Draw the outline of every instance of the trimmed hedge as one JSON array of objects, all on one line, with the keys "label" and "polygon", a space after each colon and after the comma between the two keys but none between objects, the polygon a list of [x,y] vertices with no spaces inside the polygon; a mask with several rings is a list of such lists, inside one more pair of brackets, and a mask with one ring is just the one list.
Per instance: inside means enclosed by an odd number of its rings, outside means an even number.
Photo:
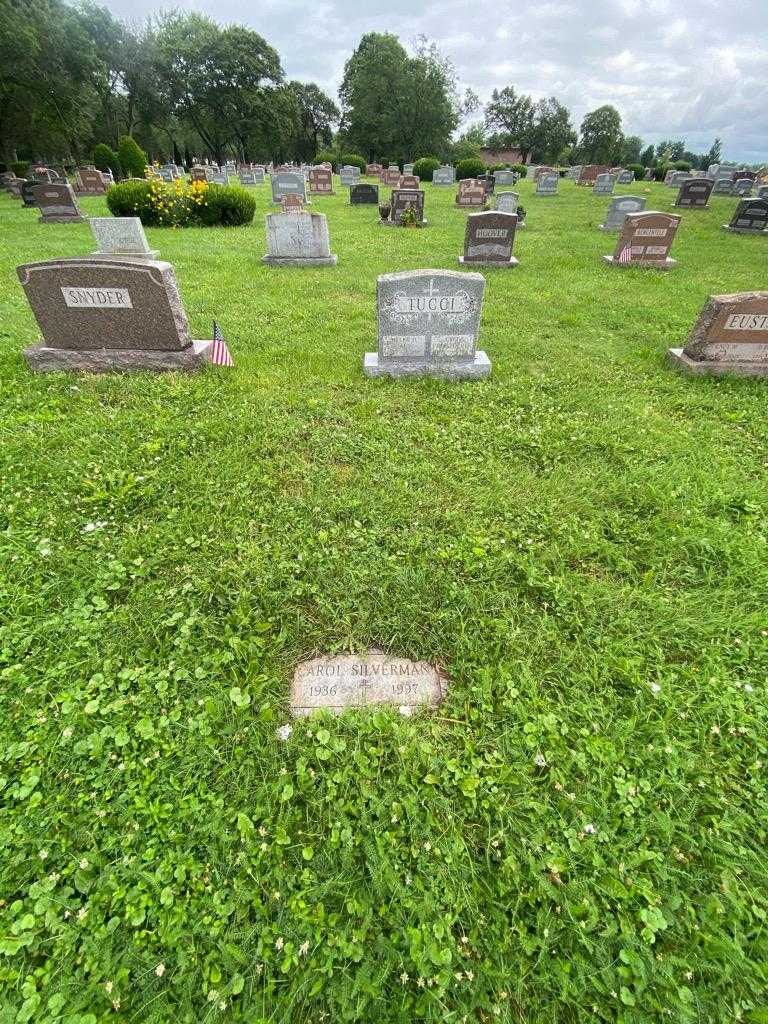
[{"label": "trimmed hedge", "polygon": [[128,177],[143,177],[148,163],[146,155],[131,136],[124,136],[119,140],[118,155],[119,163],[123,173]]},{"label": "trimmed hedge", "polygon": [[414,162],[413,173],[422,181],[432,181],[434,171],[441,166],[439,160],[434,157],[421,157]]},{"label": "trimmed hedge", "polygon": [[[210,184],[202,190],[197,186],[200,202],[190,199],[185,202],[184,195],[191,195],[191,190],[180,196],[175,185],[163,185],[141,180],[132,180],[119,183],[108,189],[106,199],[109,210],[116,217],[139,217],[145,227],[168,226],[173,222],[177,226],[238,226],[251,223],[256,209],[256,199],[249,191],[241,187]],[[153,193],[167,198],[168,204],[174,208],[174,214],[172,218],[153,197]]]},{"label": "trimmed hedge", "polygon": [[486,172],[486,166],[482,160],[478,158],[467,158],[458,162],[456,166],[456,179],[459,180],[472,178],[476,178]]},{"label": "trimmed hedge", "polygon": [[527,165],[521,164],[510,164],[510,169],[518,174],[522,178],[527,177],[528,170]]},{"label": "trimmed hedge", "polygon": [[18,161],[11,163],[11,169],[17,177],[24,178],[30,166],[30,161]]},{"label": "trimmed hedge", "polygon": [[626,169],[633,171],[636,179],[639,180],[643,180],[646,168],[641,164],[635,163],[631,163],[626,165]]},{"label": "trimmed hedge", "polygon": [[331,163],[333,171],[337,171],[338,167],[338,162],[337,155],[331,151],[318,151],[312,164],[317,165],[325,163]]},{"label": "trimmed hedge", "polygon": [[94,146],[93,151],[93,162],[95,167],[101,171],[112,171],[115,176],[119,176],[121,172],[120,160],[117,152],[111,149],[108,145],[100,143]]}]

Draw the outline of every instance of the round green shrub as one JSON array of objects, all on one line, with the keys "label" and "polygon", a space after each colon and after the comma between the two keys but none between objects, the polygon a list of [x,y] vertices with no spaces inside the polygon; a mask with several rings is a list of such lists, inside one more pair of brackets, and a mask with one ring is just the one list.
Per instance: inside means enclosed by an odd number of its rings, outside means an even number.
[{"label": "round green shrub", "polygon": [[333,171],[336,171],[338,163],[336,154],[330,151],[319,151],[312,164],[317,165],[325,163],[331,163]]},{"label": "round green shrub", "polygon": [[21,178],[25,176],[30,166],[30,161],[17,161],[10,164],[11,169],[17,177]]},{"label": "round green shrub", "polygon": [[112,171],[115,176],[119,175],[121,170],[119,158],[117,152],[111,149],[108,145],[100,143],[94,146],[93,153],[93,163],[96,168],[101,171]]},{"label": "round green shrub", "polygon": [[440,161],[434,157],[422,157],[415,161],[413,171],[414,174],[419,177],[421,181],[432,181],[434,172],[440,165]]},{"label": "round green shrub", "polygon": [[157,212],[150,202],[149,182],[142,180],[129,180],[114,185],[107,189],[106,199],[107,205],[114,217],[139,217],[144,226],[156,226],[158,222]]},{"label": "round green shrub", "polygon": [[119,140],[118,157],[120,166],[124,174],[129,177],[143,177],[148,163],[146,155],[131,136],[124,136]]},{"label": "round green shrub", "polygon": [[366,163],[364,158],[357,154],[343,154],[340,158],[340,165],[356,166],[360,169],[361,173],[365,173]]},{"label": "round green shrub", "polygon": [[478,158],[468,158],[459,161],[456,166],[456,176],[457,180],[476,178],[480,175],[486,173],[486,167],[482,160]]},{"label": "round green shrub", "polygon": [[204,205],[195,208],[192,215],[193,220],[205,226],[238,226],[251,223],[256,209],[256,200],[252,194],[242,187],[211,184],[207,191]]},{"label": "round green shrub", "polygon": [[692,166],[690,162],[685,160],[678,160],[673,162],[671,166],[676,170],[690,171]]},{"label": "round green shrub", "polygon": [[518,174],[522,178],[527,177],[527,166],[523,164],[510,164],[510,169]]},{"label": "round green shrub", "polygon": [[645,172],[645,168],[642,164],[633,163],[626,165],[626,169],[633,171],[636,179],[641,180],[643,179]]}]

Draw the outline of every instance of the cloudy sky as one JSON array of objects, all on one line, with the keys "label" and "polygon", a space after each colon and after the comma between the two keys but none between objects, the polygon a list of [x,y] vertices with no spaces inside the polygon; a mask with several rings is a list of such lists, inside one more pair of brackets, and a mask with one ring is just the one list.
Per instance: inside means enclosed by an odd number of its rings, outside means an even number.
[{"label": "cloudy sky", "polygon": [[[764,90],[768,81],[768,0],[743,0],[737,5],[724,0],[702,0],[690,5],[668,0],[519,0],[514,6],[495,0],[391,0],[376,6],[352,0],[262,0],[252,6],[233,0],[177,0],[166,5],[206,13],[221,23],[242,22],[259,32],[279,51],[288,78],[316,82],[335,98],[345,62],[363,33],[374,30],[395,32],[407,48],[420,33],[435,41],[454,62],[462,88],[470,85],[485,102],[493,88],[510,84],[536,97],[555,95],[570,108],[576,128],[585,112],[607,102],[614,104],[623,116],[625,134],[640,135],[647,143],[684,137],[688,150],[706,152],[717,135],[723,140],[725,160],[768,161],[768,106]],[[118,16],[135,21],[157,11],[155,0],[100,0]]]}]

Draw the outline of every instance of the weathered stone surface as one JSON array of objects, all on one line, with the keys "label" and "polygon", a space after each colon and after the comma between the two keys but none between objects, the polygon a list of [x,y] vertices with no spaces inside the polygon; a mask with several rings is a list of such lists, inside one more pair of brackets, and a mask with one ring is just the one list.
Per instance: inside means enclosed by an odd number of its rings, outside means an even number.
[{"label": "weathered stone surface", "polygon": [[460,264],[469,265],[508,268],[517,266],[519,261],[512,254],[517,223],[517,215],[496,211],[472,213],[467,217],[463,256],[459,257]]},{"label": "weathered stone surface", "polygon": [[379,276],[377,284],[378,333],[378,353],[366,353],[363,372],[370,376],[435,376],[458,379],[486,376],[492,367],[485,353],[476,350],[485,281],[481,274],[438,270],[417,270]]},{"label": "weathered stone surface", "polygon": [[88,168],[82,168],[77,170],[77,180],[78,190],[84,194],[95,195],[104,195],[106,192],[105,182],[101,172],[97,170]]},{"label": "weathered stone surface", "polygon": [[356,166],[345,165],[341,167],[339,172],[341,185],[345,187],[350,187],[360,182],[360,169]]},{"label": "weathered stone surface", "polygon": [[[636,214],[628,214],[625,218],[613,256],[603,256],[603,260],[610,265],[621,267],[634,267],[667,270],[675,266],[677,261],[669,257],[669,252],[681,219],[679,215],[667,214],[655,211],[647,211]],[[629,262],[625,262],[622,257],[625,252],[630,256]]]},{"label": "weathered stone surface", "polygon": [[328,228],[325,214],[303,211],[291,212],[266,215],[268,253],[263,258],[263,262],[270,265],[283,266],[336,265],[337,257],[330,252]]},{"label": "weathered stone surface", "polygon": [[295,670],[291,688],[291,713],[297,717],[303,717],[318,709],[327,709],[337,714],[343,711],[384,704],[394,705],[406,713],[419,708],[436,708],[447,694],[447,679],[440,670],[427,662],[394,657],[377,651],[371,651],[362,655],[342,655],[319,657],[300,663]]},{"label": "weathered stone surface", "polygon": [[723,225],[724,229],[735,233],[756,234],[765,234],[768,230],[768,198],[758,198],[756,199],[741,199],[738,204],[729,224]]},{"label": "weathered stone surface", "polygon": [[85,219],[78,205],[72,188],[69,184],[43,183],[34,186],[31,190],[34,199],[35,205],[41,212],[39,223],[82,223]]},{"label": "weathered stone surface", "polygon": [[443,165],[433,172],[432,184],[439,187],[452,186],[455,182],[455,169],[451,166],[447,165]]},{"label": "weathered stone surface", "polygon": [[667,354],[671,362],[679,368],[691,373],[706,374],[734,373],[752,376],[768,376],[768,291],[712,295],[705,304],[683,349],[670,349]]},{"label": "weathered stone surface", "polygon": [[308,174],[308,182],[310,195],[334,195],[332,171],[324,167],[319,166],[311,168]]},{"label": "weathered stone surface", "polygon": [[608,232],[621,230],[626,216],[631,213],[642,212],[645,208],[646,202],[645,198],[630,196],[617,196],[610,203],[604,224],[599,225],[600,229]]},{"label": "weathered stone surface", "polygon": [[456,199],[456,206],[460,207],[479,208],[484,208],[486,204],[486,199],[487,195],[484,183],[478,179],[463,179],[459,181],[459,188]]},{"label": "weathered stone surface", "polygon": [[713,189],[713,182],[706,178],[690,178],[681,184],[675,203],[675,207],[690,209],[702,209],[706,207]]},{"label": "weathered stone surface", "polygon": [[714,182],[713,195],[729,195],[733,194],[733,183],[732,178],[725,176],[718,176]]},{"label": "weathered stone surface", "polygon": [[367,183],[362,183],[351,186],[350,190],[350,205],[378,205],[379,199],[379,191],[378,186]]},{"label": "weathered stone surface", "polygon": [[753,179],[749,177],[739,177],[733,184],[733,193],[743,197],[748,197],[751,195],[753,186]]},{"label": "weathered stone surface", "polygon": [[299,172],[274,172],[271,178],[272,198],[273,204],[280,204],[283,196],[290,194],[295,194],[300,196],[303,203],[307,203],[306,186],[306,181],[303,174]]},{"label": "weathered stone surface", "polygon": [[609,195],[613,193],[616,182],[616,176],[608,172],[597,174],[593,190],[593,195]]},{"label": "weathered stone surface", "polygon": [[504,191],[495,194],[495,208],[498,212],[511,213],[516,213],[519,201],[519,193],[512,191]]},{"label": "weathered stone surface", "polygon": [[91,217],[89,223],[99,250],[92,254],[93,258],[122,260],[127,257],[151,261],[157,258],[157,251],[150,250],[140,218]]},{"label": "weathered stone surface", "polygon": [[559,175],[555,172],[547,172],[539,175],[537,180],[535,194],[539,196],[553,196],[557,195],[559,180]]},{"label": "weathered stone surface", "polygon": [[169,263],[86,259],[57,260],[21,265],[17,272],[33,313],[43,334],[42,342],[25,353],[32,369],[141,369],[192,368],[200,363],[209,343],[193,344],[173,269]]},{"label": "weathered stone surface", "polygon": [[517,180],[517,173],[508,168],[506,169],[499,169],[493,172],[496,186],[514,185]]}]

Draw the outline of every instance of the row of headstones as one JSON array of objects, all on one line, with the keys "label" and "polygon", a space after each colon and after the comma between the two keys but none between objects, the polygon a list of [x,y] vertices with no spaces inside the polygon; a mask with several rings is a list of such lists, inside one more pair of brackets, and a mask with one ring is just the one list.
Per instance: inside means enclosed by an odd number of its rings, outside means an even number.
[{"label": "row of headstones", "polygon": [[[99,372],[130,370],[193,370],[208,362],[213,341],[193,341],[172,265],[149,258],[149,251],[143,260],[97,253],[92,258],[55,260],[26,264],[16,270],[42,334],[41,341],[24,352],[33,371],[76,370]],[[486,279],[480,274],[445,270],[417,270],[379,276],[377,287],[378,349],[364,356],[363,371],[368,376],[414,377],[427,375],[455,379],[478,378],[488,376],[492,365],[485,352],[477,349]],[[668,357],[676,367],[698,374],[733,372],[757,376],[768,376],[768,291],[710,296],[684,348],[669,350]],[[632,222],[632,235],[649,255],[646,265],[657,265],[661,252],[666,252],[681,218],[657,213],[641,213],[626,219]],[[493,213],[475,215],[475,246],[485,249],[500,243],[488,219],[511,216]],[[106,217],[112,233],[126,230],[119,222]],[[282,222],[294,219],[277,214],[268,216]],[[323,215],[300,214],[313,219]]]}]

